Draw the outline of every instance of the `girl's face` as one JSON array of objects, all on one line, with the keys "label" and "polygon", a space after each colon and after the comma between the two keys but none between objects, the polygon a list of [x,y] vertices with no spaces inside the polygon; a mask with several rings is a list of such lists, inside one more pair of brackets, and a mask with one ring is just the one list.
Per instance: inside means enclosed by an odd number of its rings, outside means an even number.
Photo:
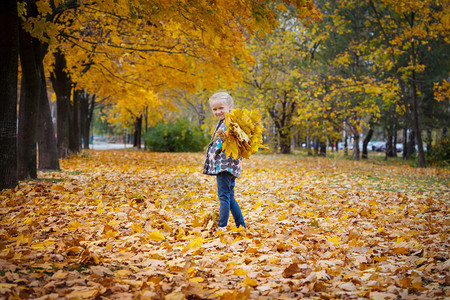
[{"label": "girl's face", "polygon": [[210,102],[210,106],[215,117],[219,119],[219,120],[223,120],[225,117],[226,113],[227,113],[231,112],[232,108],[232,106],[228,104],[227,104],[225,100],[214,100]]}]

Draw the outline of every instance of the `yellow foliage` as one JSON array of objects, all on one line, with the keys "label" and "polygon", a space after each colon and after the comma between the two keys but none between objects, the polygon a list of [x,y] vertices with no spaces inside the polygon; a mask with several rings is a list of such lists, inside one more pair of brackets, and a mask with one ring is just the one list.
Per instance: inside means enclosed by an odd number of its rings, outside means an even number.
[{"label": "yellow foliage", "polygon": [[245,270],[241,268],[236,268],[234,271],[235,275],[242,276],[247,274],[248,272]]},{"label": "yellow foliage", "polygon": [[441,84],[435,83],[434,84],[434,91],[435,99],[438,101],[442,101],[450,99],[450,83],[446,80],[444,79]]},{"label": "yellow foliage", "polygon": [[235,109],[230,113],[225,116],[226,131],[219,134],[223,137],[223,144],[222,146],[226,155],[238,159],[239,157],[248,158],[253,154],[257,152],[259,148],[266,148],[262,143],[262,134],[264,130],[261,120],[261,116],[257,110]]},{"label": "yellow foliage", "polygon": [[255,279],[248,277],[247,276],[244,280],[244,283],[249,286],[254,287],[258,285],[257,281]]},{"label": "yellow foliage", "polygon": [[161,241],[165,239],[164,234],[163,234],[160,232],[156,230],[157,231],[153,231],[148,235],[148,239],[149,238],[155,241]]}]

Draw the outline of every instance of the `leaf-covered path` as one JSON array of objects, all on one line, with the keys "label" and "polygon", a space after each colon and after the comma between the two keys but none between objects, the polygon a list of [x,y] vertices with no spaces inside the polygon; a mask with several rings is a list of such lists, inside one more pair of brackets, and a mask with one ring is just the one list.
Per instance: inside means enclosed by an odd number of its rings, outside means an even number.
[{"label": "leaf-covered path", "polygon": [[166,154],[130,151],[90,151],[62,161],[62,172],[38,173],[41,180],[21,183],[20,189],[0,191],[0,297],[42,298],[155,299],[270,299],[307,297],[391,299],[413,297],[450,298],[449,221],[449,172],[435,169],[415,169],[403,166],[384,166],[361,162],[290,156],[256,156],[244,161],[243,176],[237,181],[236,193],[249,229],[242,232],[230,226],[227,232],[216,232],[218,207],[214,178],[201,174],[203,154]]}]

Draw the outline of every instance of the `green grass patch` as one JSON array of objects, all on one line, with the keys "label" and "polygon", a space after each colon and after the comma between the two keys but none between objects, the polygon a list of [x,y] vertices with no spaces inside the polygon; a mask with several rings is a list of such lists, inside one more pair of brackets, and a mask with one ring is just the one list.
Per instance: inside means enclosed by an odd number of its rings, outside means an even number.
[{"label": "green grass patch", "polygon": [[60,178],[42,178],[39,180],[46,182],[61,182],[66,180],[68,179]]},{"label": "green grass patch", "polygon": [[74,171],[72,172],[67,172],[67,174],[72,175],[77,175],[83,173],[83,171]]}]

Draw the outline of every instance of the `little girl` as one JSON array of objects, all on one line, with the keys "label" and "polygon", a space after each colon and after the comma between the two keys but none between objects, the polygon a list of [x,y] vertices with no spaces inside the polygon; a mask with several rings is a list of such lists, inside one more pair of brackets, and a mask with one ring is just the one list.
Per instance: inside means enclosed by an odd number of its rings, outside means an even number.
[{"label": "little girl", "polygon": [[210,143],[207,150],[206,159],[203,170],[203,174],[212,175],[216,175],[217,181],[218,194],[220,202],[219,219],[219,230],[225,230],[228,223],[230,209],[237,227],[242,226],[246,229],[246,225],[240,208],[234,197],[235,179],[240,176],[242,163],[242,158],[236,159],[226,156],[224,151],[222,151],[222,138],[217,136],[218,131],[224,131],[226,128],[224,121],[226,113],[230,113],[234,106],[233,100],[229,94],[224,92],[220,92],[214,94],[209,100],[210,106],[215,117],[220,121],[215,125],[215,129]]}]

